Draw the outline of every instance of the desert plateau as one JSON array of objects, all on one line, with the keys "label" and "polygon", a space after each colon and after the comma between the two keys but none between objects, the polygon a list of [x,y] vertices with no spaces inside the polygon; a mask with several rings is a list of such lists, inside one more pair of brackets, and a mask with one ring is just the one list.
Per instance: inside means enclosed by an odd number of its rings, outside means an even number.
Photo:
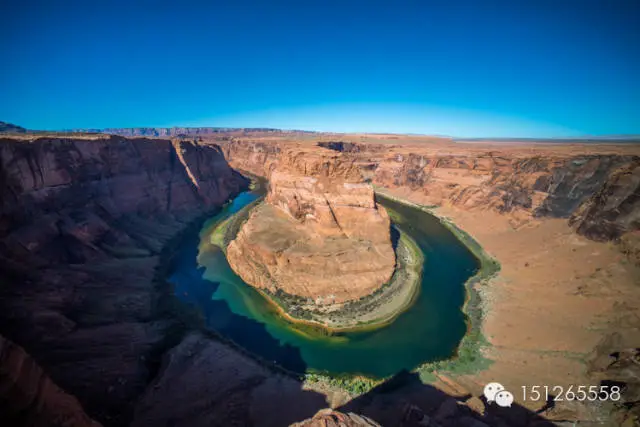
[{"label": "desert plateau", "polygon": [[[70,425],[165,425],[178,417],[194,425],[320,425],[345,418],[353,425],[411,425],[431,419],[427,425],[561,425],[634,417],[638,338],[640,304],[639,227],[640,158],[637,144],[463,141],[446,138],[393,135],[303,133],[245,129],[209,131],[197,128],[173,137],[138,136],[138,129],[123,129],[114,134],[5,133],[2,138],[2,340],[3,394],[11,419],[59,419]],[[523,401],[516,393],[516,406],[498,411],[482,400],[483,385],[498,378],[510,391],[537,384],[624,384],[626,405]],[[385,297],[366,305],[371,294],[381,295],[407,253],[420,255],[412,263],[424,264],[404,286],[423,279],[418,295],[408,292],[387,324],[366,333],[368,322],[352,322],[348,333],[327,321],[351,303],[363,303],[369,316],[396,300]],[[428,317],[435,309],[430,288],[458,288],[451,310],[459,317]],[[449,247],[467,253],[466,275],[438,277],[448,260],[435,256]],[[406,345],[416,358],[388,355],[383,348]],[[441,349],[432,353],[413,344],[420,336]],[[403,253],[396,228],[414,243]],[[436,335],[455,330],[453,342],[439,342]],[[426,319],[441,326],[427,331],[415,326]],[[222,225],[224,233],[216,247],[211,238]],[[304,312],[312,309],[322,312],[314,323]],[[433,254],[424,248],[441,240]],[[379,365],[387,355],[395,364]],[[322,363],[333,356],[341,362]],[[461,271],[458,260],[450,271]],[[400,328],[418,330],[412,336]]]},{"label": "desert plateau", "polygon": [[4,0],[0,2],[0,376],[0,427],[640,427],[640,23],[640,0],[460,0],[440,1],[310,0],[162,1]]}]

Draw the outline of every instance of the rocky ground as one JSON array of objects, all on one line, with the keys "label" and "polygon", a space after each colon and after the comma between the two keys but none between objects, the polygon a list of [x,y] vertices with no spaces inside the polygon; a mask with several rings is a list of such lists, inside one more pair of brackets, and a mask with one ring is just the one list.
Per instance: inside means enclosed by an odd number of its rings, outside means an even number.
[{"label": "rocky ground", "polygon": [[[640,220],[640,153],[636,145],[496,143],[484,142],[469,144],[456,143],[443,139],[377,135],[349,135],[333,141],[328,136],[305,142],[281,140],[277,143],[254,138],[238,138],[222,145],[232,165],[260,173],[263,168],[273,168],[282,152],[294,146],[306,147],[315,144],[341,152],[361,168],[363,175],[375,185],[400,198],[437,209],[434,213],[448,218],[475,238],[503,266],[500,276],[481,289],[485,306],[484,334],[490,344],[485,355],[494,362],[488,370],[472,375],[453,376],[444,372],[435,385],[451,394],[461,389],[475,396],[481,396],[483,383],[500,380],[513,389],[526,385],[598,384],[603,377],[594,377],[586,368],[586,362],[600,341],[616,333],[626,338],[618,342],[618,351],[631,351],[639,344],[640,278],[638,251]],[[612,408],[563,403],[551,409],[542,402],[523,401],[522,405],[554,420],[598,420]],[[634,384],[636,375],[626,371],[625,383]],[[625,414],[627,405],[621,407],[621,419],[633,419]]]},{"label": "rocky ground", "polygon": [[[234,135],[204,135],[203,141],[131,139],[93,135],[80,138],[24,135],[0,140],[0,330],[4,338],[0,343],[0,417],[6,425],[134,425],[281,426],[310,419],[306,425],[341,425],[521,426],[564,425],[600,425],[595,420],[613,408],[563,403],[552,406],[521,402],[503,410],[481,400],[480,386],[487,381],[502,381],[511,388],[533,384],[603,383],[624,385],[623,404],[607,417],[611,425],[633,426],[637,419],[639,301],[638,236],[640,154],[636,145],[460,144],[444,139],[400,136],[287,134],[234,131]],[[426,385],[415,374],[403,373],[358,398],[327,386],[313,389],[200,328],[194,315],[177,304],[161,278],[178,235],[196,219],[214,210],[247,183],[228,166],[268,176],[290,152],[314,153],[319,142],[355,166],[367,180],[415,203],[441,206],[435,210],[474,236],[502,265],[501,275],[482,289],[486,304],[483,330],[490,344],[485,351],[494,362],[488,370],[469,375],[436,372],[437,383]],[[336,412],[315,413],[330,405]]]}]

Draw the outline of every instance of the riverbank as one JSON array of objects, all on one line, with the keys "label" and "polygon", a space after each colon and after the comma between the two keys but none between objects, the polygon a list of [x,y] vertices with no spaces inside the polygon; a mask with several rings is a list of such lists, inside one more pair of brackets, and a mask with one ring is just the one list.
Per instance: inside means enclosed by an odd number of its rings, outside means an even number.
[{"label": "riverbank", "polygon": [[244,223],[248,218],[252,209],[259,205],[265,196],[260,196],[260,197],[241,209],[236,213],[218,223],[209,235],[209,240],[212,245],[219,247],[226,255],[226,249],[228,245],[235,237]]},{"label": "riverbank", "polygon": [[[439,220],[417,209],[389,201],[386,205],[391,218],[397,217],[396,225],[410,233],[411,239],[399,230],[394,230],[393,242],[398,254],[398,261],[423,268],[419,288],[405,308],[416,306],[384,328],[369,328],[360,324],[356,331],[329,331],[321,326],[300,322],[290,324],[285,315],[271,299],[259,293],[257,289],[244,285],[228,266],[224,254],[218,247],[211,251],[199,249],[203,265],[212,267],[205,277],[214,283],[220,283],[215,298],[205,298],[201,300],[206,313],[212,299],[227,301],[232,312],[246,318],[255,319],[267,327],[270,335],[285,345],[290,344],[299,349],[306,365],[305,369],[297,372],[304,374],[307,386],[322,392],[339,389],[355,395],[364,392],[402,369],[414,369],[426,360],[439,360],[450,357],[460,345],[460,340],[469,330],[460,308],[463,304],[471,306],[463,285],[478,270],[475,258]],[[217,231],[221,237],[217,242],[224,242],[228,231],[233,229],[231,221],[225,221],[231,214],[239,220],[251,210],[251,204],[255,199],[255,194],[251,197],[240,197],[224,214],[211,219],[201,233],[201,244],[210,247],[212,231]],[[249,324],[240,323],[246,330],[230,329],[229,339],[243,343],[254,332]],[[265,352],[274,364],[280,360],[277,346]],[[176,276],[189,278],[191,269],[187,264],[187,269]],[[442,333],[442,325],[447,325],[447,334]],[[423,254],[432,262],[424,264]],[[228,325],[224,321],[219,325],[223,330]],[[198,291],[190,288],[189,295]],[[376,356],[370,357],[372,347]],[[249,345],[253,352],[261,353]]]},{"label": "riverbank", "polygon": [[[275,293],[262,289],[255,288],[283,319],[302,332],[312,335],[331,335],[349,332],[374,330],[389,324],[409,308],[416,299],[420,291],[420,279],[424,257],[415,241],[400,229],[394,228],[394,232],[397,233],[396,258],[396,267],[390,281],[370,295],[346,303],[321,306],[311,303],[307,299],[279,291]],[[253,210],[261,203],[262,199],[258,199],[240,210],[232,216],[220,222],[211,232],[209,239],[211,243],[225,251],[227,246],[234,238]]]},{"label": "riverbank", "polygon": [[415,241],[401,230],[396,230],[399,234],[396,250],[397,266],[390,281],[372,294],[355,301],[348,302],[343,304],[320,307],[312,304],[306,304],[304,300],[298,297],[280,292],[276,294],[263,290],[257,289],[270,302],[276,306],[280,314],[295,327],[302,326],[305,331],[314,331],[323,335],[331,335],[350,332],[360,332],[369,331],[381,328],[392,322],[400,315],[412,306],[420,291],[420,277],[424,258]]},{"label": "riverbank", "polygon": [[433,206],[426,206],[395,196],[384,189],[376,188],[376,198],[388,199],[423,211],[435,217],[472,253],[479,263],[479,267],[476,273],[465,284],[466,296],[462,311],[466,315],[467,332],[463,338],[456,352],[451,358],[440,361],[425,363],[416,369],[423,381],[429,383],[434,382],[437,378],[437,372],[471,373],[486,369],[492,361],[484,356],[485,350],[489,343],[482,333],[482,325],[486,308],[482,295],[484,290],[492,279],[497,276],[500,270],[500,265],[497,260],[487,253],[479,243],[468,233],[459,227],[448,218],[437,214]]},{"label": "riverbank", "polygon": [[[483,358],[492,361],[487,366],[473,362],[472,369],[458,371],[435,365],[424,378],[449,392],[454,391],[437,377],[444,376],[471,394],[481,395],[484,384],[497,380],[508,389],[519,390],[523,385],[534,384],[557,385],[566,388],[572,384],[596,385],[589,376],[585,364],[597,343],[610,333],[622,334],[639,326],[636,313],[640,310],[640,297],[637,286],[640,270],[626,259],[613,244],[594,242],[576,234],[563,219],[543,219],[533,218],[515,223],[506,215],[487,210],[470,211],[447,205],[427,209],[445,221],[457,225],[482,245],[483,250],[500,261],[500,274],[492,278],[487,286],[473,286],[480,301],[482,338],[487,344],[480,346]],[[384,189],[385,195],[406,200],[416,205],[426,200],[421,192],[412,192],[406,189],[392,190]],[[532,410],[540,410],[545,401],[522,401],[522,395],[515,395],[516,402]],[[589,408],[579,408],[562,408],[566,415],[578,410],[580,419],[590,420]]]}]

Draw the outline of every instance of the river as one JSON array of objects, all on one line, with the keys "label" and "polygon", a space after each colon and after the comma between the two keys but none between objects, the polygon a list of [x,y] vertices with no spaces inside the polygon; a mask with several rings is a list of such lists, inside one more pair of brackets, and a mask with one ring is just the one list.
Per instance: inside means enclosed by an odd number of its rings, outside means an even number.
[{"label": "river", "polygon": [[263,296],[241,280],[230,268],[223,252],[209,243],[208,236],[217,223],[227,218],[260,196],[260,191],[241,193],[217,215],[205,222],[200,232],[185,238],[173,260],[169,278],[179,299],[195,306],[202,312],[207,327],[215,330],[265,360],[296,372],[320,372],[335,375],[348,374],[380,378],[395,374],[403,369],[412,369],[424,363],[448,358],[453,355],[466,331],[465,315],[461,312],[465,299],[465,283],[479,269],[479,262],[461,241],[435,217],[424,211],[386,198],[377,199],[389,212],[395,225],[416,241],[424,255],[424,263],[420,292],[413,305],[387,326],[375,330],[344,333],[330,336],[299,331],[279,316],[274,308]]}]

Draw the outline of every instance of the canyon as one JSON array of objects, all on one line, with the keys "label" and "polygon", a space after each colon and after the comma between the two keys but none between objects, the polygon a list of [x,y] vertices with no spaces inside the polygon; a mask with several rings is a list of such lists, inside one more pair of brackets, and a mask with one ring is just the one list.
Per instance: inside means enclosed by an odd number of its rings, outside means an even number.
[{"label": "canyon", "polygon": [[[3,285],[0,291],[0,325],[4,339],[2,348],[3,362],[13,360],[14,372],[2,377],[2,398],[11,399],[2,414],[10,425],[21,425],[40,418],[44,425],[93,425],[82,409],[95,421],[109,426],[149,425],[149,418],[174,417],[160,408],[174,409],[176,374],[186,381],[185,368],[201,379],[200,386],[190,381],[188,400],[179,410],[202,415],[198,404],[209,408],[202,422],[208,425],[251,424],[245,410],[231,411],[226,405],[257,406],[262,398],[250,395],[278,391],[270,404],[284,406],[294,393],[303,395],[296,380],[275,373],[218,340],[197,334],[198,317],[176,304],[162,277],[173,240],[196,219],[208,216],[249,184],[247,180],[228,166],[218,146],[201,146],[192,141],[133,139],[106,136],[42,137],[28,135],[24,138],[0,139],[1,183],[0,259]],[[292,411],[281,411],[271,415],[264,409],[255,416],[281,417],[270,425],[280,425]],[[291,421],[313,414],[302,399]],[[196,356],[201,357],[210,374],[205,380]],[[74,399],[61,397],[57,387],[76,397],[82,406],[74,404]],[[56,418],[48,418],[57,403],[65,405],[66,410],[58,409]],[[202,387],[214,387],[219,394],[208,394]],[[310,394],[308,400],[320,409],[317,398]],[[211,400],[219,403],[218,409],[206,403]],[[13,342],[25,351],[13,351]],[[159,383],[149,388],[152,379]]]},{"label": "canyon", "polygon": [[[57,420],[58,425],[225,425],[286,425],[312,417],[317,410],[330,406],[347,414],[324,412],[307,422],[314,426],[331,419],[359,425],[358,414],[364,414],[361,425],[418,425],[418,420],[431,420],[429,425],[544,425],[545,420],[588,420],[591,408],[565,403],[549,408],[524,402],[518,416],[487,411],[477,401],[484,383],[500,378],[511,390],[532,382],[556,384],[613,380],[637,387],[630,349],[637,347],[639,319],[640,154],[636,145],[594,144],[457,143],[445,138],[384,135],[333,135],[253,131],[185,138],[151,139],[93,134],[66,136],[24,134],[0,137],[0,264],[1,268],[0,317],[3,402],[17,402],[2,407],[12,425],[27,422],[24,418]],[[485,353],[494,363],[485,372],[457,374],[436,371],[433,389],[409,380],[359,399],[329,386],[314,389],[219,337],[206,332],[195,313],[177,302],[163,279],[173,246],[187,228],[196,226],[249,185],[242,171],[270,178],[265,217],[251,217],[229,249],[229,260],[247,281],[266,288],[250,263],[252,259],[274,268],[287,259],[271,256],[276,239],[259,239],[262,225],[280,221],[287,234],[304,224],[303,236],[316,254],[326,239],[363,239],[362,250],[371,250],[365,270],[374,272],[344,290],[315,273],[323,292],[313,292],[293,280],[293,272],[274,271],[289,292],[313,298],[327,294],[344,301],[365,295],[387,280],[395,263],[388,234],[389,218],[374,200],[373,190],[429,207],[475,237],[502,265],[501,274],[479,287],[484,303],[483,332],[489,343]],[[338,266],[314,256],[309,271],[342,274]],[[344,254],[346,274],[355,274],[363,257]],[[631,394],[628,407],[618,415],[621,422],[636,415]],[[288,262],[302,266],[300,250]]]},{"label": "canyon", "polygon": [[[467,211],[495,211],[508,217],[515,228],[527,222],[540,218],[567,218],[578,233],[598,241],[615,240],[638,229],[640,202],[637,197],[640,168],[640,158],[634,145],[625,146],[609,145],[534,144],[530,146],[515,145],[453,143],[448,139],[427,138],[422,145],[414,140],[407,144],[397,143],[395,138],[381,143],[377,138],[363,143],[361,137],[352,142],[318,141],[319,146],[340,152],[361,169],[364,178],[375,186],[399,191],[411,199],[428,206],[448,205]],[[282,141],[276,144],[266,141],[239,138],[233,142],[220,143],[232,165],[265,176],[284,150],[290,149],[305,150],[299,142]]]},{"label": "canyon", "polygon": [[[615,361],[596,348],[612,348],[600,342],[616,342],[620,350],[631,351],[639,340],[640,280],[638,249],[640,221],[639,153],[637,144],[606,144],[544,141],[537,143],[483,141],[464,143],[431,137],[384,135],[328,135],[312,140],[238,138],[220,144],[233,167],[265,175],[284,151],[317,145],[340,152],[359,166],[366,181],[371,182],[379,193],[418,204],[473,236],[502,266],[499,275],[482,285],[474,286],[482,298],[482,331],[489,344],[483,351],[492,362],[490,368],[474,373],[436,375],[436,386],[451,393],[461,389],[482,395],[482,385],[499,378],[510,389],[518,389],[523,384],[594,384],[594,377],[584,370],[584,362],[595,359]],[[552,420],[592,420],[598,417],[588,405],[556,402],[554,409],[545,408],[542,402],[521,402],[526,406]],[[634,419],[637,408],[619,419]],[[636,384],[632,374],[622,382]]]}]

